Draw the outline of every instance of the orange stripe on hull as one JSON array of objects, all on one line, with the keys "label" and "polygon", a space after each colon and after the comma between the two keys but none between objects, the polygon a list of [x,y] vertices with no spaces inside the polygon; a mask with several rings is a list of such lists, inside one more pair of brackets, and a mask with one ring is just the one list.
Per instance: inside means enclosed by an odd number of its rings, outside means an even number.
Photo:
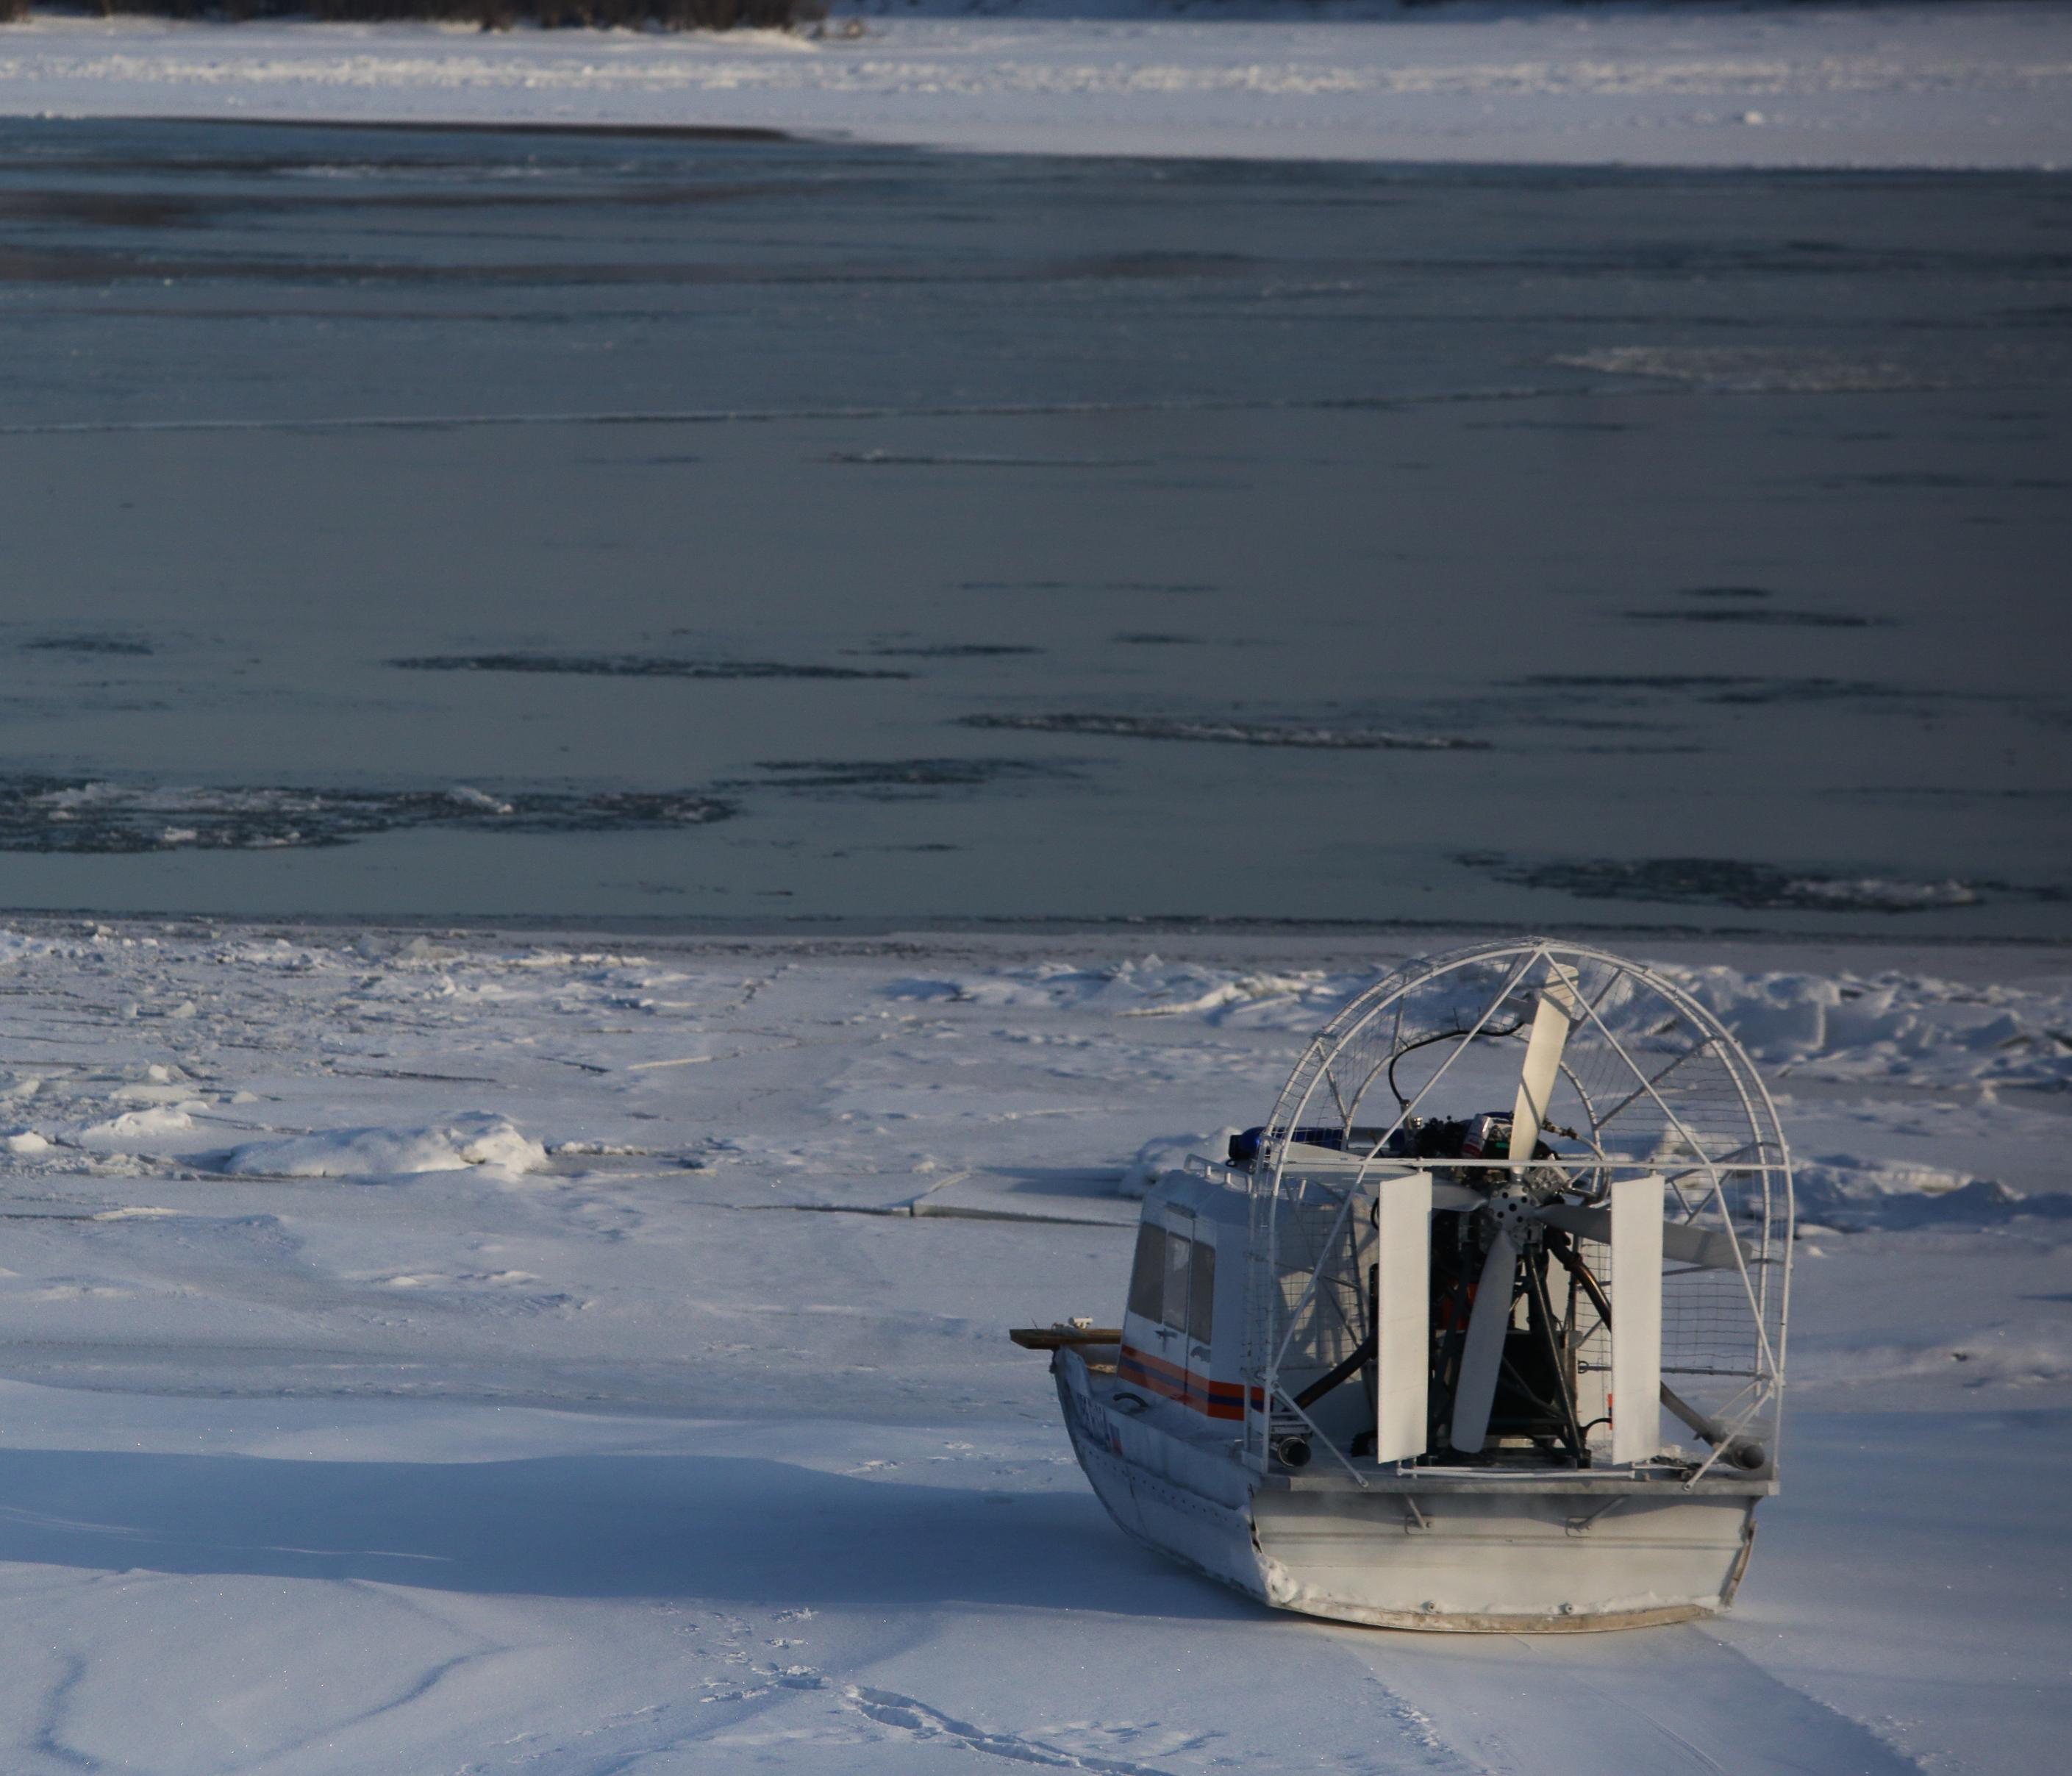
[{"label": "orange stripe on hull", "polygon": [[[1139,1383],[1162,1396],[1212,1419],[1235,1420],[1244,1416],[1245,1391],[1241,1383],[1217,1381],[1124,1343],[1120,1350],[1118,1367],[1119,1379]],[[1255,1403],[1263,1404],[1263,1392],[1253,1389]]]}]

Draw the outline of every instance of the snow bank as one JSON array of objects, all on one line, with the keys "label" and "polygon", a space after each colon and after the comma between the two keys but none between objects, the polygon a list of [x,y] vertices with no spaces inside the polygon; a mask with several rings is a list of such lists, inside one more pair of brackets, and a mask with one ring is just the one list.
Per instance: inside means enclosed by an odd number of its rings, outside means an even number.
[{"label": "snow bank", "polygon": [[195,1130],[192,1112],[206,1108],[199,1100],[177,1105],[158,1105],[142,1110],[126,1112],[68,1129],[64,1137],[66,1144],[110,1153],[133,1153],[154,1149],[168,1137],[183,1137]]},{"label": "snow bank", "polygon": [[1136,1017],[1169,1017],[1244,1028],[1308,1029],[1322,1022],[1349,998],[1382,977],[1386,968],[1359,972],[1240,972],[1196,963],[1170,963],[1153,956],[1092,968],[1051,961],[1012,969],[903,979],[885,989],[892,998],[957,1002],[1000,1007],[1038,1006]]},{"label": "snow bank", "polygon": [[1230,1139],[1240,1131],[1231,1124],[1206,1134],[1167,1136],[1145,1142],[1125,1170],[1117,1187],[1119,1194],[1127,1198],[1143,1198],[1167,1170],[1182,1168],[1189,1159],[1196,1157],[1221,1163],[1227,1158]]},{"label": "snow bank", "polygon": [[2057,5],[1873,6],[1327,9],[1294,18],[1211,17],[1150,6],[1100,7],[1105,17],[1039,17],[995,6],[984,16],[874,15],[819,38],[780,33],[481,32],[432,25],[228,24],[48,16],[0,31],[0,113],[746,127],[978,150],[1400,161],[1794,166],[2038,166],[2072,161],[2072,14]]},{"label": "snow bank", "polygon": [[[1656,968],[1720,1018],[1771,1080],[1789,1092],[1795,1080],[1902,1096],[1961,1091],[1980,1116],[2008,1122],[2011,1113],[1994,1098],[2001,1087],[2053,1095],[2072,1088],[2072,989],[2049,976],[2016,986],[1901,972],[1820,973],[1655,963]],[[1040,1009],[1119,1031],[1120,1020],[1161,1020],[1222,1030],[1308,1034],[1392,971],[1386,961],[1365,969],[1265,972],[1166,960],[1153,955],[1095,968],[1049,961],[1001,969],[905,976],[881,989],[893,1000],[992,1009],[1009,1016]],[[1965,1169],[1811,1145],[1816,1128],[1854,1141],[1864,1120],[1905,1124],[1909,1149],[1939,1126],[1950,1151],[1975,1164],[1992,1137],[1987,1128],[1901,1107],[1837,1124],[1815,1122],[1809,1104],[1791,1103],[1784,1120],[1802,1155],[1796,1176],[1800,1219],[1836,1231],[2041,1226],[2072,1219],[2072,1198],[2036,1168],[2054,1149],[2031,1137],[2026,1190]],[[1125,1169],[1121,1194],[1141,1197],[1162,1171],[1196,1155],[1220,1160],[1230,1129],[1213,1135],[1173,1134],[1142,1143]],[[1600,1009],[1615,1031],[1622,1029],[1628,1009],[1609,1002]],[[1270,1086],[1253,1094],[1262,1115],[1271,1101]]]},{"label": "snow bank", "polygon": [[2026,1219],[2053,1221],[2072,1220],[2072,1195],[2051,1194],[2026,1194],[1996,1180],[1975,1178],[1932,1166],[1900,1163],[1845,1153],[1830,1153],[1796,1165],[1794,1180],[1798,1218],[1803,1227],[1848,1231],[1994,1226]]},{"label": "snow bank", "polygon": [[[1764,1067],[1836,1079],[1901,1079],[1926,1083],[2072,1088],[2072,993],[2062,987],[1983,985],[1904,972],[1829,975],[1657,964],[1655,968],[1715,1014]],[[997,972],[907,978],[886,989],[890,997],[1008,1007],[1029,1005],[1134,1018],[1170,1018],[1235,1028],[1309,1031],[1391,971],[1385,964],[1365,971],[1239,972],[1195,963],[1168,964],[1154,955],[1097,968],[1048,963]]]},{"label": "snow bank", "polygon": [[1960,983],[1924,975],[1827,976],[1797,972],[1748,973],[1715,967],[1664,970],[1731,1029],[1758,1063],[1793,1065],[1832,1078],[1903,1078],[1941,1083],[1967,1083],[2059,1087],[2072,1086],[2072,993]]},{"label": "snow bank", "polygon": [[512,1174],[536,1170],[549,1163],[545,1148],[501,1116],[471,1112],[438,1124],[412,1128],[367,1127],[319,1132],[303,1136],[249,1142],[235,1148],[222,1162],[221,1170],[236,1175],[308,1178],[370,1178],[413,1174],[485,1166]]}]

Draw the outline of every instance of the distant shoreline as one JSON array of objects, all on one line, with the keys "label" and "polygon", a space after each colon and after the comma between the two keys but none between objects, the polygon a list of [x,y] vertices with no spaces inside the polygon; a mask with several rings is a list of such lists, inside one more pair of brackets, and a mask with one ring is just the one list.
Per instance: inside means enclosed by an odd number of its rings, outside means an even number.
[{"label": "distant shoreline", "polygon": [[985,153],[1424,164],[2040,170],[2072,167],[2072,6],[2020,0],[1914,0],[1884,5],[1297,6],[1277,13],[1083,0],[1077,13],[1042,4],[954,11],[933,0],[919,7],[844,9],[838,30],[478,30],[450,23],[261,19],[235,25],[125,13],[109,18],[40,12],[0,33],[0,114],[63,117],[231,119],[355,125],[738,132]]}]

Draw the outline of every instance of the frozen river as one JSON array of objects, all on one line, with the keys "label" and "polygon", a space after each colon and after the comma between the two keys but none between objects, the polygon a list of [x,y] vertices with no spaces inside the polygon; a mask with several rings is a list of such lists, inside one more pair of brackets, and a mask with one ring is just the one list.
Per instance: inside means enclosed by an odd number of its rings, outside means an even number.
[{"label": "frozen river", "polygon": [[1132,1153],[1262,1116],[1314,1027],[1428,937],[1244,932],[1133,934],[948,934],[927,940],[641,937],[620,948],[369,930],[77,924],[13,918],[0,932],[0,1202],[8,1240],[0,1278],[0,1768],[31,1776],[119,1769],[176,1776],[542,1771],[557,1776],[1321,1774],[1324,1776],[2028,1776],[2058,1767],[2072,1717],[2065,1476],[2072,1466],[2072,1219],[2063,1157],[2072,995],[2062,949],[1646,939],[1646,952],[1736,1030],[1775,1090],[1799,1162],[1785,1470],[1734,1610],[1716,1620],[1632,1634],[1418,1636],[1272,1614],[1128,1542],[1080,1478],[1042,1359],[1008,1343],[1006,1328],[1122,1308],[1137,1206],[1116,1193]]},{"label": "frozen river", "polygon": [[12,120],[0,123],[0,903],[11,907],[707,923],[1156,917],[1722,926],[1946,936],[2063,935],[2069,733],[2062,603],[2072,386],[2072,184],[2052,174],[1632,172],[998,158],[756,139]]}]

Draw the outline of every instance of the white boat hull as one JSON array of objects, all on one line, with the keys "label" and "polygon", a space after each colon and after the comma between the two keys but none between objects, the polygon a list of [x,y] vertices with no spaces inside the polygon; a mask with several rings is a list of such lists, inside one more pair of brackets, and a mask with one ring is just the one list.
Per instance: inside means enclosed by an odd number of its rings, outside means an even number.
[{"label": "white boat hull", "polygon": [[1417,1477],[1416,1484],[1375,1470],[1363,1487],[1345,1472],[1259,1476],[1238,1458],[1236,1424],[1178,1436],[1112,1402],[1115,1383],[1091,1373],[1079,1352],[1066,1349],[1054,1361],[1062,1407],[1079,1460],[1112,1518],[1132,1537],[1272,1606],[1362,1625],[1452,1632],[1548,1632],[1608,1630],[1678,1622],[1715,1612],[1729,1603],[1749,1555],[1754,1503],[1771,1487],[1764,1481],[1711,1475],[1695,1492],[1673,1481],[1636,1482],[1613,1475]]}]

